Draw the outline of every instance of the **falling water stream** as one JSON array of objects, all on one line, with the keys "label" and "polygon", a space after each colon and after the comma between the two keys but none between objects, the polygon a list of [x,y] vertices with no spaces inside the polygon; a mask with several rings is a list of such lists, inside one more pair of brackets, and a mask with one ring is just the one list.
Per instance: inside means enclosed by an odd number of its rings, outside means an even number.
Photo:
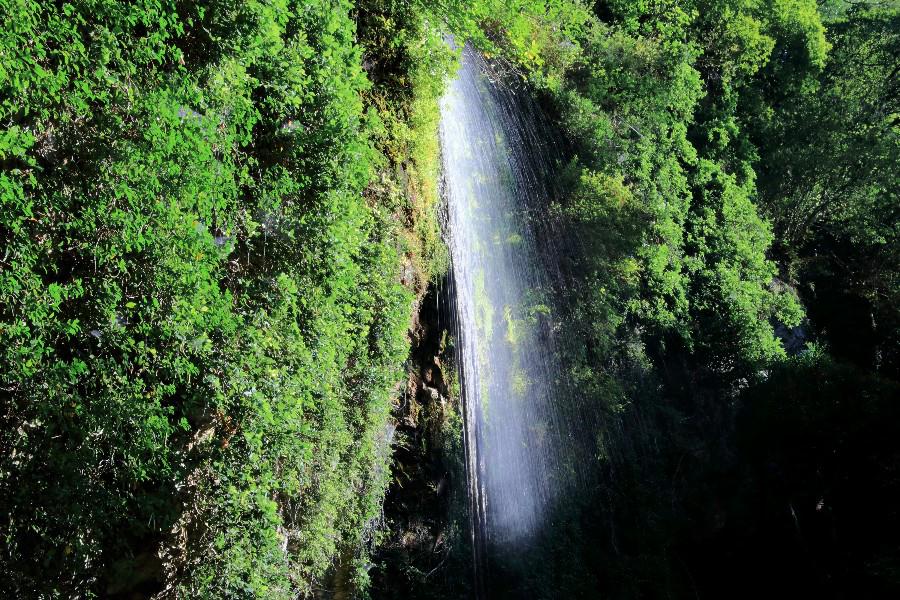
[{"label": "falling water stream", "polygon": [[554,197],[561,153],[554,131],[528,93],[511,85],[478,52],[466,47],[460,69],[442,102],[441,140],[445,197],[455,293],[457,331],[464,414],[476,597],[494,597],[495,575],[522,553],[533,550],[541,531],[553,526],[555,511],[564,497],[574,491],[582,478],[574,448],[585,415],[567,381],[559,351],[562,335],[555,325],[551,291],[558,282],[562,241],[549,218],[548,206]]}]

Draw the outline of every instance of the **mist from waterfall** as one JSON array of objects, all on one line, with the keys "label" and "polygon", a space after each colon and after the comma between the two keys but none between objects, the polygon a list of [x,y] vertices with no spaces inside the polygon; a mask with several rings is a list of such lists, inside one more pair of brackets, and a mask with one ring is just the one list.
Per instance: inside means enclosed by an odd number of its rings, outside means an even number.
[{"label": "mist from waterfall", "polygon": [[477,589],[478,595],[485,596],[486,578],[516,555],[533,546],[540,531],[553,525],[555,507],[585,477],[576,457],[584,446],[577,438],[587,416],[567,383],[559,350],[561,332],[555,326],[552,290],[560,281],[561,236],[555,231],[547,209],[556,192],[562,152],[554,131],[526,90],[511,87],[478,52],[466,47],[459,72],[442,102],[441,140],[445,197],[455,293],[459,365],[462,390]]}]

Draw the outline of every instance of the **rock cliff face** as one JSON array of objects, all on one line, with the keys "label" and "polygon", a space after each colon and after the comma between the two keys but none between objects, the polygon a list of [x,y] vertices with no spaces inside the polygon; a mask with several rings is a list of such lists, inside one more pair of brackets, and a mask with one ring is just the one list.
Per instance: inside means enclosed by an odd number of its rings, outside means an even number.
[{"label": "rock cliff face", "polygon": [[431,285],[422,299],[410,330],[411,344],[408,382],[395,407],[396,432],[391,484],[385,501],[384,516],[388,536],[374,558],[375,566],[372,571],[371,597],[380,599],[412,598],[465,597],[469,528],[466,518],[466,495],[462,435],[450,319],[447,286]]}]

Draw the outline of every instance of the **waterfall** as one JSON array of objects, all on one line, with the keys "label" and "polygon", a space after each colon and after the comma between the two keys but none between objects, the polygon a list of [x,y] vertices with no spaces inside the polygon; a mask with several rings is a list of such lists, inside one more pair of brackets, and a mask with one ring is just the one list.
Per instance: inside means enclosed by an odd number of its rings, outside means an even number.
[{"label": "waterfall", "polygon": [[477,595],[484,597],[495,572],[532,545],[542,530],[552,525],[556,508],[582,477],[572,448],[580,427],[575,421],[586,418],[568,386],[558,348],[561,334],[554,322],[552,290],[560,281],[561,236],[554,229],[547,209],[555,194],[561,153],[556,134],[527,92],[509,87],[478,52],[466,47],[460,69],[442,102],[441,139],[444,186],[456,308],[456,332],[463,403],[465,438]]}]

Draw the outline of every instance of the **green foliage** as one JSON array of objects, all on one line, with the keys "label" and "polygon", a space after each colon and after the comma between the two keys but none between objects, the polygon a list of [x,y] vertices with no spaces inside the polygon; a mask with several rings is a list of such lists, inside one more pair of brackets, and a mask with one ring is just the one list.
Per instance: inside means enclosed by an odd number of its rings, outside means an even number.
[{"label": "green foliage", "polygon": [[2,50],[2,182],[0,302],[3,428],[0,438],[0,501],[6,521],[2,558],[3,577],[16,595],[90,595],[143,582],[117,580],[115,564],[157,545],[169,554],[167,587],[189,597],[296,597],[324,575],[338,552],[357,546],[369,520],[377,514],[386,483],[385,429],[395,385],[402,376],[411,294],[399,283],[403,249],[390,207],[380,195],[362,195],[380,159],[361,96],[371,85],[364,73],[349,3],[129,3],[84,1],[58,6],[40,2],[4,3]]},{"label": "green foliage", "polygon": [[376,142],[388,160],[381,170],[379,186],[385,195],[394,198],[395,209],[403,215],[404,238],[415,279],[414,285],[420,291],[447,271],[449,258],[441,238],[438,211],[440,202],[438,186],[440,165],[438,129],[440,117],[439,102],[447,79],[453,75],[457,66],[456,55],[444,41],[437,22],[421,7],[405,2],[362,2],[357,5],[360,40],[366,52],[366,69],[375,86],[368,92],[367,99],[379,125]]},{"label": "green foliage", "polygon": [[581,3],[568,0],[478,0],[474,1],[443,0],[436,2],[420,2],[438,20],[461,42],[468,41],[491,55],[500,54],[511,60],[522,72],[552,89],[558,88],[571,61],[576,54],[580,31],[590,19],[590,13]]},{"label": "green foliage", "polygon": [[768,225],[760,219],[750,198],[752,181],[739,186],[734,176],[723,172],[720,165],[701,158],[694,185],[696,205],[686,226],[685,246],[689,253],[684,262],[692,280],[691,311],[693,319],[702,319],[702,326],[695,328],[692,339],[700,359],[713,370],[728,372],[742,359],[758,365],[782,353],[781,345],[773,336],[769,318],[773,317],[791,326],[799,323],[801,314],[793,298],[770,285],[775,275],[775,265],[764,256],[772,238]]},{"label": "green foliage", "polygon": [[[900,52],[900,10],[894,8],[872,9],[857,5],[829,24],[829,42],[833,47],[827,65],[805,89],[781,89],[770,77],[758,81],[744,109],[760,150],[760,187],[762,204],[774,220],[779,252],[793,277],[797,278],[815,304],[814,325],[830,334],[836,350],[847,359],[875,365],[879,353],[882,370],[895,376],[900,368],[900,342],[896,335],[898,321],[898,285],[896,276],[900,262],[897,239],[898,174],[900,167],[900,142],[897,63]],[[851,340],[859,334],[859,322],[874,322],[870,341],[857,344]]]},{"label": "green foliage", "polygon": [[[622,182],[644,214],[642,226],[627,229],[630,273],[640,282],[639,288],[620,288],[615,316],[606,321],[614,328],[604,336],[612,338],[626,335],[620,325],[631,322],[647,328],[647,339],[663,346],[674,344],[692,352],[700,366],[733,378],[782,353],[768,320],[775,317],[793,325],[799,320],[799,308],[792,296],[771,285],[777,269],[765,256],[772,239],[768,225],[760,219],[755,204],[755,176],[748,158],[748,146],[734,113],[736,90],[768,61],[777,41],[764,32],[773,30],[771,12],[756,6],[722,3],[712,6],[644,6],[634,3],[613,3],[605,9],[616,18],[609,23],[594,22],[579,45],[580,52],[557,99],[562,122],[576,143],[579,161],[591,170],[606,173]],[[616,279],[608,272],[598,285],[609,290]],[[608,253],[610,249],[600,247],[587,254]],[[622,217],[603,215],[615,224]]]},{"label": "green foliage", "polygon": [[[696,586],[717,596],[727,593],[702,566],[677,564],[670,556],[680,550],[687,561],[715,554],[697,536],[741,544],[697,522],[731,494],[736,507],[750,501],[746,491],[717,483],[726,473],[741,481],[732,461],[739,453],[733,427],[740,407],[754,401],[748,386],[782,397],[764,382],[771,372],[807,372],[786,358],[781,338],[809,314],[814,333],[827,335],[837,353],[866,368],[893,374],[896,363],[896,183],[897,179],[895,9],[842,8],[827,32],[816,3],[806,1],[753,1],[641,2],[611,0],[594,4],[593,16],[559,24],[571,41],[567,56],[550,78],[520,57],[515,45],[495,42],[488,51],[504,53],[545,97],[575,154],[562,177],[564,192],[554,199],[553,216],[572,250],[564,265],[572,283],[557,291],[559,329],[566,331],[568,374],[578,390],[595,401],[609,420],[596,426],[599,461],[595,501],[602,503],[604,515],[577,500],[558,507],[553,528],[540,541],[558,552],[577,553],[592,576],[573,583],[565,578],[579,571],[560,565],[527,573],[539,589],[564,588],[618,597],[689,595]],[[854,340],[853,329],[869,313],[876,319],[877,333]],[[786,391],[805,410],[815,411],[812,400]],[[856,300],[850,312],[836,308],[842,297]],[[584,551],[599,539],[611,540],[609,547]],[[848,318],[842,335],[835,335],[843,316]],[[797,423],[800,432],[816,425]]]},{"label": "green foliage", "polygon": [[[900,368],[897,214],[900,23],[897,6],[802,0],[607,0],[588,5],[570,0],[388,2],[203,1],[1,0],[0,54],[0,510],[4,517],[0,572],[12,595],[97,597],[147,585],[188,597],[307,597],[340,557],[364,586],[366,556],[388,476],[385,428],[407,350],[406,330],[412,298],[449,266],[439,229],[439,99],[460,55],[444,41],[447,33],[497,58],[502,75],[523,79],[555,116],[572,149],[550,214],[575,251],[563,266],[574,285],[558,290],[572,380],[610,418],[595,432],[604,517],[584,501],[561,534],[613,541],[578,557],[605,570],[577,584],[628,597],[690,587],[669,554],[677,542],[707,557],[716,553],[691,538],[686,525],[730,492],[738,517],[765,524],[769,516],[745,510],[748,495],[716,484],[723,471],[742,481],[727,457],[766,454],[760,430],[778,430],[776,457],[808,479],[806,448],[789,447],[783,426],[840,437],[844,417],[861,431],[873,430]],[[795,289],[806,306],[812,334],[851,368],[814,352],[788,361],[773,329],[800,323],[803,313]],[[159,550],[165,557],[165,582],[126,575]],[[889,553],[873,552],[862,571],[873,582],[896,567]],[[856,385],[865,399],[856,413],[835,400]],[[528,317],[504,307],[514,344],[513,325]],[[819,493],[818,484],[802,478],[799,494]],[[740,448],[732,435],[735,422],[748,430]],[[816,380],[820,396],[797,388]]]}]

